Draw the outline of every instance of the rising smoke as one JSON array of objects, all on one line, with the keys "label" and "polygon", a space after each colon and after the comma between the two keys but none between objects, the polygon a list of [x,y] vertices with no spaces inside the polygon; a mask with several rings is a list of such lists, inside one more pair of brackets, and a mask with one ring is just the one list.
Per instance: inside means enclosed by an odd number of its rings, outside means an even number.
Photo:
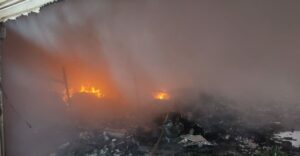
[{"label": "rising smoke", "polygon": [[[63,103],[60,99],[60,92],[64,87],[61,83],[61,67],[65,66],[69,74],[70,83],[74,84],[82,82],[97,83],[110,93],[134,103],[137,95],[142,99],[146,99],[150,93],[156,90],[165,90],[170,92],[187,89],[196,92],[204,92],[232,99],[238,103],[240,108],[256,106],[262,103],[281,104],[287,107],[298,107],[300,88],[299,60],[300,56],[299,33],[300,22],[298,18],[299,12],[299,1],[291,1],[287,3],[283,1],[203,1],[191,0],[187,1],[173,0],[166,1],[154,0],[115,0],[66,0],[43,8],[40,14],[33,14],[8,23],[9,35],[6,44],[4,59],[4,85],[11,102],[29,119],[46,134],[56,134],[44,132],[58,123],[61,119],[60,113]],[[12,139],[8,143],[25,142],[33,138],[38,130],[27,130],[21,122],[10,125],[18,127],[10,132]],[[24,152],[30,155],[41,155],[40,151],[35,153],[25,147],[15,151],[10,155],[19,155]],[[13,135],[20,132],[20,128],[28,136],[18,137]],[[45,146],[41,145],[42,152],[48,152]],[[37,136],[32,140],[40,140],[42,136]],[[53,143],[61,140],[53,139]],[[47,139],[52,136],[43,136]]]}]

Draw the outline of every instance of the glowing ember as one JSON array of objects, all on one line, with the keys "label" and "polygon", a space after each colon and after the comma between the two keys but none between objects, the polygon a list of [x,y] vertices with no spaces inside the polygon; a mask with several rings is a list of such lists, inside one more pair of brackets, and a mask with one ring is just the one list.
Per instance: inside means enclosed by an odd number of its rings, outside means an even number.
[{"label": "glowing ember", "polygon": [[64,102],[68,102],[69,98],[71,98],[74,94],[78,93],[83,94],[89,94],[94,96],[98,98],[100,98],[104,97],[104,96],[103,92],[99,89],[93,86],[84,86],[82,85],[78,91],[73,91],[75,90],[71,88],[70,90],[69,88],[69,97],[68,97],[66,89],[65,92],[64,90],[63,96],[62,98]]},{"label": "glowing ember", "polygon": [[160,92],[156,92],[154,95],[154,99],[159,100],[166,100],[170,99],[170,98],[169,94],[163,91],[158,91]]}]

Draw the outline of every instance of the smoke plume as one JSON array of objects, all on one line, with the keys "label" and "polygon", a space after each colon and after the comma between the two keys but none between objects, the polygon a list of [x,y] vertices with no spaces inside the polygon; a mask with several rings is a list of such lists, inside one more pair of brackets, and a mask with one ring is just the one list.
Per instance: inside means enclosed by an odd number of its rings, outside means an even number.
[{"label": "smoke plume", "polygon": [[[33,156],[39,156],[51,151],[62,139],[54,139],[56,129],[64,122],[60,120],[64,114],[61,109],[64,105],[60,98],[64,87],[62,80],[61,68],[65,66],[71,86],[83,82],[97,84],[110,95],[128,103],[144,103],[145,99],[151,98],[152,91],[163,90],[169,92],[192,92],[194,97],[203,92],[231,99],[237,103],[237,108],[242,110],[251,107],[258,107],[263,104],[274,104],[299,109],[300,78],[299,67],[300,50],[299,43],[300,38],[299,1],[234,1],[190,0],[186,1],[174,0],[165,1],[157,0],[65,0],[41,9],[41,13],[29,15],[7,23],[9,32],[5,47],[4,62],[4,85],[9,99],[23,115],[38,127],[34,130],[28,130],[15,115],[10,115],[12,119],[9,126],[18,128],[11,129],[8,135],[10,139],[7,143],[15,144],[13,148],[26,142],[38,142],[42,139],[52,143],[48,145],[31,143],[11,152],[12,156],[22,153]],[[38,151],[29,148],[33,145],[37,147]],[[23,136],[14,136],[21,131]],[[67,133],[62,135],[67,137],[72,134]]]}]

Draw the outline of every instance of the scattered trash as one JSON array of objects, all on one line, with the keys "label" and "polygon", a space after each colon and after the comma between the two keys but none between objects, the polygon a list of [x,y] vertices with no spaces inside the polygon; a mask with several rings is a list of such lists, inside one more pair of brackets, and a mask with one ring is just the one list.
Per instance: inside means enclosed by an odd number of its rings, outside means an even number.
[{"label": "scattered trash", "polygon": [[110,136],[113,137],[117,138],[121,138],[125,137],[125,136],[127,132],[125,129],[113,129],[107,128],[106,130],[105,128],[105,133]]},{"label": "scattered trash", "polygon": [[186,147],[188,146],[192,146],[197,145],[199,147],[201,147],[205,145],[213,145],[208,141],[201,135],[193,135],[187,134],[189,135],[184,135],[180,136],[182,139],[179,143]]},{"label": "scattered trash", "polygon": [[300,148],[300,131],[288,131],[284,132],[281,132],[274,135],[274,138],[277,139],[281,140],[282,141],[287,141],[292,143],[292,147],[293,146],[297,148]]},{"label": "scattered trash", "polygon": [[[272,121],[267,124],[259,126],[247,126],[233,115],[235,112],[223,105],[219,106],[211,102],[213,104],[206,106],[209,107],[208,111],[203,111],[201,115],[189,112],[170,112],[166,114],[162,114],[158,121],[153,121],[154,125],[153,127],[146,125],[141,126],[135,125],[127,125],[132,128],[124,129],[116,129],[108,126],[102,129],[86,129],[79,134],[77,139],[64,143],[56,151],[49,156],[139,156],[162,155],[186,156],[195,155],[234,156],[251,155],[255,156],[270,155],[286,156],[287,155],[300,155],[300,131],[286,132],[282,132],[281,123]],[[117,125],[122,121],[118,120]]]}]

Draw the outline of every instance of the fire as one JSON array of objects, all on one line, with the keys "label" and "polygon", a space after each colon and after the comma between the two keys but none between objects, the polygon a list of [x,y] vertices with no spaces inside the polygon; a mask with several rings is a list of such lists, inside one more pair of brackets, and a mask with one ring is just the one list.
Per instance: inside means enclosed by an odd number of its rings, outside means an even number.
[{"label": "fire", "polygon": [[84,94],[89,94],[94,96],[98,98],[103,98],[105,96],[101,90],[94,86],[87,86],[81,85],[81,87],[76,91],[75,92],[73,88],[70,88],[69,91],[69,95],[67,94],[67,90],[64,91],[63,96],[62,98],[64,102],[68,102],[69,98],[72,98],[73,95],[77,93]]},{"label": "fire", "polygon": [[154,99],[159,100],[166,100],[170,99],[170,96],[167,92],[161,91],[157,92],[154,94]]},{"label": "fire", "polygon": [[82,93],[91,94],[97,97],[98,98],[104,97],[104,94],[100,91],[102,90],[95,88],[97,87],[91,86],[81,86],[79,93]]}]

